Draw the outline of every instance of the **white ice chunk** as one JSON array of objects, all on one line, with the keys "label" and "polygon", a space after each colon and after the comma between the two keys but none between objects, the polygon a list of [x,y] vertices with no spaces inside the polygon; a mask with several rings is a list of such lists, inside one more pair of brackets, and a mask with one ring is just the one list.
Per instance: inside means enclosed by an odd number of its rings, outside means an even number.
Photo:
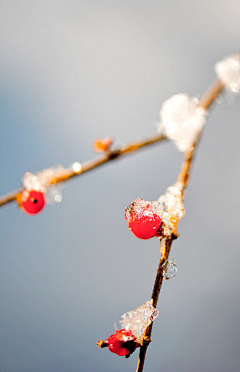
[{"label": "white ice chunk", "polygon": [[55,202],[62,202],[62,191],[65,186],[63,183],[59,184],[52,184],[52,180],[62,175],[65,169],[60,165],[54,167],[48,168],[34,174],[29,172],[25,173],[22,178],[22,184],[23,188],[29,191],[33,190],[38,191],[45,193],[46,202],[51,204]]},{"label": "white ice chunk", "polygon": [[177,182],[172,186],[168,187],[164,195],[161,195],[157,201],[152,202],[152,205],[156,214],[160,216],[163,222],[163,227],[162,225],[163,233],[163,237],[168,237],[172,234],[173,228],[173,219],[177,222],[185,215],[185,211],[182,198],[182,184]]},{"label": "white ice chunk", "polygon": [[184,206],[182,200],[182,193],[178,187],[176,186],[171,186],[170,188],[169,186],[165,194],[165,203],[166,209],[171,218],[176,220],[178,221],[185,215],[185,211]]},{"label": "white ice chunk", "polygon": [[234,55],[230,55],[217,63],[216,62],[215,69],[217,76],[225,86],[228,90],[234,93],[239,93],[240,89],[240,57],[239,53]]},{"label": "white ice chunk", "polygon": [[202,129],[205,123],[206,119],[206,111],[202,108],[197,106],[197,102],[196,99],[190,99],[187,95],[183,94],[177,94],[179,95],[172,96],[169,100],[165,101],[160,112],[160,116],[161,120],[157,127],[159,132],[165,135],[170,139],[174,141],[178,149],[183,152],[187,150],[191,150],[192,146],[197,138],[198,134]]},{"label": "white ice chunk", "polygon": [[24,189],[29,190],[27,191],[33,190],[41,192],[44,192],[44,187],[37,176],[38,175],[33,174],[29,172],[27,172],[23,175],[22,180],[22,185]]},{"label": "white ice chunk", "polygon": [[137,339],[140,343],[143,339],[144,333],[145,328],[150,325],[157,316],[158,316],[159,312],[157,309],[152,306],[151,301],[147,301],[140,306],[136,309],[131,311],[129,311],[121,316],[123,320],[120,320],[121,327],[125,329],[126,330],[131,330],[132,333]]}]

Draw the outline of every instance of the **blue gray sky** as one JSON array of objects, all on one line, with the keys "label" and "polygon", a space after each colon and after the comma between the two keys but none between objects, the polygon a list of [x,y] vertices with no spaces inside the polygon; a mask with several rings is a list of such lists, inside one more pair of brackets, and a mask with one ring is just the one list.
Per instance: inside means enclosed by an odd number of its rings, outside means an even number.
[{"label": "blue gray sky", "polygon": [[[199,97],[215,78],[214,64],[224,56],[240,50],[239,0],[222,1],[97,1],[67,0],[57,1],[2,0],[0,4],[0,28],[1,132],[0,143],[1,195],[19,187],[22,175],[27,171],[34,172],[59,163],[66,167],[74,161],[82,162],[95,157],[91,147],[96,137],[113,136],[115,146],[154,135],[162,103],[174,94],[183,93]],[[140,241],[129,232],[124,215],[124,208],[137,197],[155,201],[176,179],[183,157],[171,143],[162,143],[88,173],[67,183],[62,203],[47,207],[37,216],[27,216],[12,204],[1,208],[0,292],[1,304],[0,371],[5,372],[116,372],[136,370],[138,352],[127,359],[98,348],[95,343],[114,332],[113,324],[127,311],[135,308],[150,298],[159,258],[158,240]],[[228,97],[223,96],[223,103],[212,108],[198,148],[185,200],[186,215],[179,225],[179,239],[174,243],[171,256],[177,260],[178,275],[164,284],[158,305],[159,317],[155,320],[151,343],[147,355],[145,371],[186,372],[236,372],[240,370],[239,273],[239,207],[240,113],[239,96],[234,104],[227,104]]]}]

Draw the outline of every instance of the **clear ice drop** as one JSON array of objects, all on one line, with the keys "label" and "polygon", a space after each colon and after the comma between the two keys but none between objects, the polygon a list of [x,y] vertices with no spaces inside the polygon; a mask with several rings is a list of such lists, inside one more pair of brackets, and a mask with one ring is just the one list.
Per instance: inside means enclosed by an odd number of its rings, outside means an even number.
[{"label": "clear ice drop", "polygon": [[173,260],[166,261],[164,265],[163,274],[165,279],[167,280],[172,278],[176,276],[178,269],[176,263],[176,259],[171,259]]}]

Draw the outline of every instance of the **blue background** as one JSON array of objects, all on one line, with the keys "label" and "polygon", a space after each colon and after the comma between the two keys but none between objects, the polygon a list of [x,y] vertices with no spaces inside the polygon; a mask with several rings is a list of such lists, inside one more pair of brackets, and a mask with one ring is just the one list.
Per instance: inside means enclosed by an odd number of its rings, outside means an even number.
[{"label": "blue background", "polygon": [[[0,7],[0,34],[1,124],[0,151],[1,195],[19,187],[22,175],[27,171],[33,172],[58,164],[68,167],[73,161],[83,162],[96,156],[91,149],[96,137],[113,136],[116,146],[153,135],[162,103],[172,95],[180,92],[199,97],[215,79],[214,64],[225,55],[238,52],[240,43],[239,1],[131,1],[68,0],[56,1],[2,0]],[[124,313],[149,300],[159,260],[159,244],[157,239],[139,241],[128,231],[123,209],[137,197],[155,201],[176,179],[183,157],[171,143],[165,142],[123,158],[68,182],[62,203],[47,207],[39,215],[29,216],[19,211],[13,202],[0,209],[1,229],[0,289],[1,311],[0,372],[110,372],[135,371],[139,352],[126,359],[98,348],[95,343],[114,332],[113,324]],[[232,97],[225,94],[223,104],[213,107],[198,148],[185,201],[186,215],[179,225],[180,238],[173,245],[171,257],[176,257],[179,271],[176,277],[164,283],[158,306],[160,313],[154,324],[152,339],[146,358],[145,371],[214,372],[236,372],[240,370],[239,271],[239,209],[240,109],[238,97],[232,105]]]}]

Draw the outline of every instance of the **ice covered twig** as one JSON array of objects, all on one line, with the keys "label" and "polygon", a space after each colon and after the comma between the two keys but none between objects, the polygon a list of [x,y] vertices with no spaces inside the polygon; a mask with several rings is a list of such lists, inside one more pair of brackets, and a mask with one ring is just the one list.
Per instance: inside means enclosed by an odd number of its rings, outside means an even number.
[{"label": "ice covered twig", "polygon": [[206,112],[203,108],[198,106],[198,100],[189,98],[186,94],[178,94],[173,96],[169,100],[165,101],[160,112],[160,118],[161,120],[157,128],[160,133],[165,135],[174,142],[178,149],[182,152],[184,152],[191,149],[199,133],[202,129],[205,123],[206,119]]},{"label": "ice covered twig", "polygon": [[225,88],[234,93],[239,93],[240,89],[240,55],[238,54],[234,54],[224,58],[224,59],[215,64],[215,69],[217,76],[225,86]]},{"label": "ice covered twig", "polygon": [[169,186],[166,191],[165,194],[160,196],[158,200],[152,203],[155,210],[158,215],[161,216],[162,222],[162,229],[161,233],[163,238],[170,237],[173,233],[177,236],[176,230],[176,226],[180,219],[185,215],[185,211],[183,203],[182,183],[176,182],[173,186]]},{"label": "ice covered twig", "polygon": [[145,330],[153,321],[158,316],[159,312],[156,308],[153,307],[151,301],[147,301],[140,306],[136,309],[128,312],[122,315],[122,320],[119,321],[122,327],[126,330],[130,330],[132,333],[136,338],[139,343],[142,343],[144,336],[144,332]]},{"label": "ice covered twig", "polygon": [[[76,162],[72,164],[70,168],[65,170],[62,174],[60,174],[52,180],[51,179],[51,184],[57,184],[65,181],[77,176],[77,177],[84,173],[111,161],[132,153],[146,146],[152,145],[166,139],[165,135],[156,134],[148,139],[140,140],[136,140],[127,144],[125,144],[115,149],[110,150],[96,158],[87,161],[83,163]],[[21,195],[23,188],[19,188],[0,197],[0,207],[6,204],[17,200]]]},{"label": "ice covered twig", "polygon": [[[161,241],[161,255],[159,264],[155,280],[151,298],[152,303],[154,307],[156,307],[163,282],[164,278],[164,273],[163,264],[168,260],[173,240],[177,237],[173,233],[170,237],[165,239],[163,245]],[[181,170],[177,178],[177,184],[181,185],[181,189],[182,193],[183,193],[188,181],[189,177],[190,170],[193,158],[195,147],[199,139],[200,132],[197,137],[191,150],[185,152]],[[211,105],[214,101],[215,97],[221,92],[224,87],[223,83],[219,80],[216,80],[209,88],[205,93],[200,100],[199,106],[207,110]],[[140,349],[138,362],[136,372],[143,372],[145,358],[149,342],[145,341]],[[152,329],[151,324],[147,329],[145,333],[145,338],[150,340]]]},{"label": "ice covered twig", "polygon": [[34,174],[29,172],[25,173],[22,178],[22,183],[23,189],[29,191],[34,190],[45,194],[45,198],[47,203],[51,204],[55,202],[62,202],[62,191],[65,185],[63,183],[56,185],[54,182],[54,180],[59,178],[62,175],[67,172],[61,165],[59,165],[54,167],[48,168]]}]

